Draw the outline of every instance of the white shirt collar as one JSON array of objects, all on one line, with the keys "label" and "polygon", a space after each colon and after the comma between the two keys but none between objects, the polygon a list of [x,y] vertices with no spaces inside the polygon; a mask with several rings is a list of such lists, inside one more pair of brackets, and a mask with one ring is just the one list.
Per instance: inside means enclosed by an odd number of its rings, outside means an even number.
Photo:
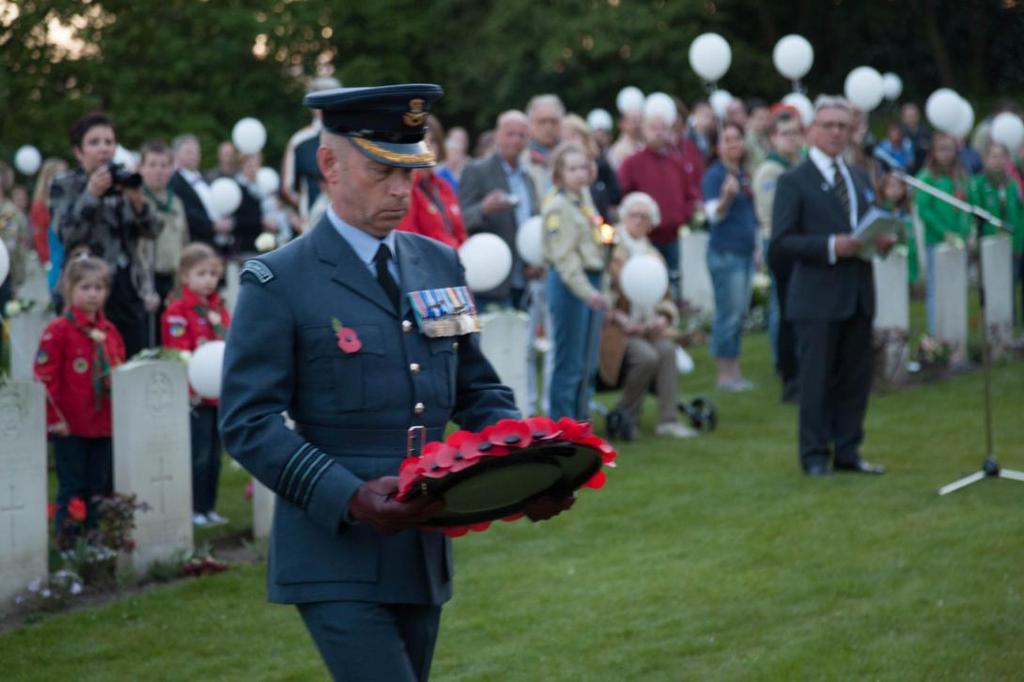
[{"label": "white shirt collar", "polygon": [[834,164],[842,168],[846,165],[841,156],[831,157],[815,146],[811,146],[809,153],[809,157],[827,181],[833,185],[835,184],[834,171]]}]

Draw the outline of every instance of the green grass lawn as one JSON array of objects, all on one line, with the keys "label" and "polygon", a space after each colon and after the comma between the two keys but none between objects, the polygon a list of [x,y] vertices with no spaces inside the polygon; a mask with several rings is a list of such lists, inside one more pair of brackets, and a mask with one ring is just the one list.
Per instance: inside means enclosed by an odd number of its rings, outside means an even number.
[{"label": "green grass lawn", "polygon": [[[434,665],[435,680],[865,680],[1020,680],[1024,670],[1024,484],[989,480],[941,499],[936,488],[979,466],[984,455],[980,373],[872,398],[863,455],[890,468],[883,478],[844,475],[818,480],[803,478],[796,465],[796,409],[778,404],[764,335],[751,335],[745,344],[745,365],[759,389],[739,396],[714,394],[711,364],[704,349],[695,352],[699,370],[681,381],[685,397],[707,392],[720,406],[719,430],[687,443],[654,438],[649,407],[641,441],[625,446],[604,490],[582,492],[573,512],[537,526],[520,521],[456,540],[456,596],[446,608]],[[161,586],[100,607],[47,618],[0,637],[2,680],[50,680],[72,675],[78,680],[319,680],[327,677],[294,609],[265,604],[261,566],[239,566],[222,575]],[[1024,469],[1024,364],[999,366],[994,391],[997,452],[1006,465]],[[221,508],[236,530],[246,526],[248,509],[240,494],[246,476],[226,468]]]}]

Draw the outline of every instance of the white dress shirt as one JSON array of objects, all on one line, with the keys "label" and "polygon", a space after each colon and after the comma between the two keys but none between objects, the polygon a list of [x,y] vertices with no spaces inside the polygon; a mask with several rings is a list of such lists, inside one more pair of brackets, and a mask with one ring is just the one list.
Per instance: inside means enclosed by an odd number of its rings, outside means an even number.
[{"label": "white dress shirt", "polygon": [[[813,162],[828,184],[823,190],[828,191],[833,191],[836,183],[835,168],[839,169],[842,181],[845,182],[849,199],[849,223],[851,232],[857,228],[858,202],[856,188],[849,170],[841,156],[831,157],[817,147],[811,147],[808,158]],[[828,248],[829,263],[834,265],[838,259],[835,253],[835,235],[829,235]]]}]

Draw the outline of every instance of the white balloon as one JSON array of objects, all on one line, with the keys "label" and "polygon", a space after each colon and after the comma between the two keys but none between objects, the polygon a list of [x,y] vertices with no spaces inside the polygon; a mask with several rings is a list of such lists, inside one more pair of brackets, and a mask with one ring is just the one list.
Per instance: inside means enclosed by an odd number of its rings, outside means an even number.
[{"label": "white balloon", "polygon": [[479,233],[466,240],[458,250],[461,261],[465,269],[466,283],[473,292],[486,292],[494,289],[504,282],[511,270],[512,262],[512,252],[503,239],[497,235],[489,233]]},{"label": "white balloon", "polygon": [[14,160],[14,164],[18,171],[25,175],[32,175],[37,172],[41,164],[42,160],[40,152],[35,146],[29,145],[23,145],[17,149]]},{"label": "white balloon", "polygon": [[640,255],[631,257],[622,268],[620,275],[620,285],[624,294],[635,305],[646,310],[652,310],[657,303],[664,297],[668,287],[668,273],[663,261],[656,255]]},{"label": "white balloon", "polygon": [[214,399],[219,398],[221,393],[223,360],[225,348],[225,342],[221,340],[214,340],[200,345],[192,354],[189,360],[187,371],[189,383],[194,391],[202,397]]},{"label": "white balloon", "polygon": [[962,140],[970,133],[973,128],[975,117],[973,109],[969,102],[962,97],[958,97],[960,111],[955,125],[948,131],[955,137]]},{"label": "white balloon", "polygon": [[689,48],[689,62],[694,71],[705,81],[714,82],[720,79],[729,69],[731,62],[731,49],[727,41],[717,33],[705,33],[696,37]]},{"label": "white balloon", "polygon": [[602,130],[610,132],[613,128],[613,120],[611,114],[603,108],[597,108],[588,113],[586,120],[587,124],[592,130]]},{"label": "white balloon", "polygon": [[222,177],[214,181],[210,186],[210,199],[214,209],[221,217],[226,217],[232,215],[238,208],[242,199],[242,194],[239,186],[232,178]]},{"label": "white balloon", "polygon": [[960,96],[954,91],[948,88],[940,88],[932,93],[926,101],[925,110],[927,118],[933,127],[944,132],[949,132],[955,128],[962,111],[960,103]]},{"label": "white balloon", "polygon": [[1024,139],[1024,123],[1018,115],[1010,112],[1004,112],[999,114],[993,119],[991,127],[991,139],[996,142],[1005,145],[1012,153],[1019,149]]},{"label": "white balloon", "polygon": [[902,92],[903,83],[900,77],[896,74],[892,72],[888,72],[882,75],[883,81],[883,94],[886,99],[892,101],[898,99]]},{"label": "white balloon", "polygon": [[256,181],[259,188],[264,195],[272,195],[277,193],[280,185],[280,179],[278,174],[273,168],[267,167],[262,167],[257,171]]},{"label": "white balloon", "polygon": [[10,268],[10,258],[9,253],[5,244],[1,239],[0,242],[0,285],[3,285],[7,278]]},{"label": "white balloon", "polygon": [[727,108],[734,98],[728,91],[719,89],[712,92],[709,98],[709,102],[712,109],[716,116],[721,119],[725,118]]},{"label": "white balloon", "polygon": [[883,99],[883,79],[877,70],[866,66],[862,66],[854,69],[849,73],[845,81],[844,89],[847,99],[855,106],[865,112],[869,112],[877,107]]},{"label": "white balloon", "polygon": [[543,245],[543,234],[542,219],[540,215],[531,217],[518,228],[516,239],[516,248],[520,256],[528,265],[536,267],[544,264]]},{"label": "white balloon", "polygon": [[813,46],[801,35],[791,34],[781,38],[776,44],[773,51],[773,63],[781,75],[790,80],[797,80],[803,77],[810,69],[813,64],[814,56]]},{"label": "white balloon", "polygon": [[265,144],[266,140],[266,131],[262,123],[254,117],[247,117],[239,120],[235,125],[232,132],[232,139],[237,149],[244,154],[253,154],[261,151]]},{"label": "white balloon", "polygon": [[620,113],[639,113],[643,108],[645,99],[642,91],[638,88],[634,86],[626,86],[619,91],[616,100],[617,107]]},{"label": "white balloon", "polygon": [[814,115],[814,110],[813,105],[808,97],[801,93],[790,93],[783,98],[783,103],[790,105],[797,109],[802,123],[805,128],[810,126],[813,121]]},{"label": "white balloon", "polygon": [[678,113],[674,100],[668,94],[661,92],[656,92],[651,94],[646,98],[643,109],[643,114],[644,118],[655,116],[660,117],[670,126],[675,123]]}]

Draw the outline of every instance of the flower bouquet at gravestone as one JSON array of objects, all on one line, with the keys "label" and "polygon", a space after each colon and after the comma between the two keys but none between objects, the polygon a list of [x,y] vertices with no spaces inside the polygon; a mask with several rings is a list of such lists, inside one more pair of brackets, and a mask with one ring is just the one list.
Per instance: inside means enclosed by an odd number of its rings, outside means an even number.
[{"label": "flower bouquet at gravestone", "polygon": [[915,350],[915,360],[919,364],[921,373],[928,378],[934,378],[942,375],[948,370],[953,354],[953,347],[951,343],[924,334],[919,341]]},{"label": "flower bouquet at gravestone", "polygon": [[609,443],[593,434],[589,423],[564,418],[556,422],[546,417],[532,417],[525,419],[505,419],[478,432],[456,431],[445,440],[427,443],[417,455],[413,449],[400,466],[398,500],[411,500],[425,494],[443,501],[445,510],[424,525],[442,530],[447,536],[458,537],[470,531],[485,531],[493,520],[513,521],[523,516],[523,508],[533,499],[547,495],[566,496],[583,487],[599,489],[606,483],[605,466],[613,467],[617,454]]},{"label": "flower bouquet at gravestone", "polygon": [[[84,584],[102,589],[109,589],[115,587],[118,554],[130,554],[136,548],[130,532],[135,528],[134,516],[136,511],[145,511],[149,507],[144,503],[140,503],[134,495],[128,496],[116,493],[109,497],[96,497],[92,499],[97,523],[94,527],[87,527],[88,508],[85,501],[77,497],[68,503],[68,515],[57,537],[57,545],[64,566],[80,576]],[[51,506],[50,515],[55,510]]]}]

